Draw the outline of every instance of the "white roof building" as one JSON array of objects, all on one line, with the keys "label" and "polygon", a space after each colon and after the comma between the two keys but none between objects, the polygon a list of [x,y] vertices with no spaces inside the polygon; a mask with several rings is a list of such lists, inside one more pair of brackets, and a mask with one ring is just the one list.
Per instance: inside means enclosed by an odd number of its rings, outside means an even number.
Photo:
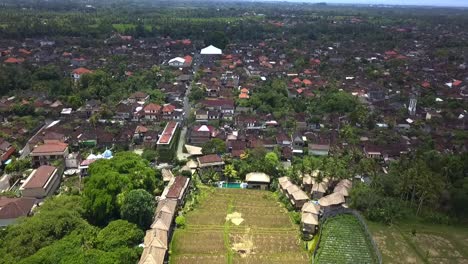
[{"label": "white roof building", "polygon": [[175,63],[173,62],[181,63],[181,64],[185,63],[185,59],[180,57],[175,57],[177,58],[174,58],[170,60],[169,59],[169,63]]},{"label": "white roof building", "polygon": [[222,50],[212,45],[211,45],[207,47],[202,49],[200,53],[200,54],[205,55],[220,55],[222,54]]}]

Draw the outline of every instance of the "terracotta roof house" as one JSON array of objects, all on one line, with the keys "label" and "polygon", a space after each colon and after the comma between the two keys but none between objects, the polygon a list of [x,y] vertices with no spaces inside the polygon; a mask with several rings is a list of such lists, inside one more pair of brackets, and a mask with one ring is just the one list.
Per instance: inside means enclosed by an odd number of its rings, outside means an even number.
[{"label": "terracotta roof house", "polygon": [[0,160],[2,164],[10,158],[11,156],[16,150],[9,142],[1,138],[0,139]]},{"label": "terracotta roof house", "polygon": [[173,119],[172,115],[176,109],[176,107],[174,105],[170,104],[165,104],[162,108],[163,119],[164,119],[168,120]]},{"label": "terracotta roof house", "polygon": [[199,167],[206,167],[220,165],[224,165],[224,162],[220,156],[215,154],[212,154],[203,156],[197,158],[199,165]]},{"label": "terracotta roof house", "polygon": [[144,115],[146,120],[152,120],[159,119],[159,118],[161,114],[162,106],[154,103],[150,103],[143,108]]},{"label": "terracotta roof house", "polygon": [[78,68],[72,71],[72,76],[75,81],[76,81],[80,79],[82,75],[87,74],[93,73],[92,72],[92,71],[86,68],[82,67]]},{"label": "terracotta roof house", "polygon": [[239,99],[249,99],[250,96],[246,93],[243,93],[239,94]]},{"label": "terracotta roof house", "polygon": [[10,57],[4,61],[4,63],[11,64],[19,64],[25,61],[24,60],[23,58],[16,58]]},{"label": "terracotta roof house", "polygon": [[69,153],[68,144],[59,142],[52,143],[46,143],[41,145],[37,145],[30,154],[32,158],[33,165],[37,167],[41,165],[48,165],[52,162],[56,160],[65,160]]},{"label": "terracotta roof house", "polygon": [[166,125],[162,133],[157,142],[157,148],[160,149],[171,149],[175,143],[174,144],[175,140],[172,139],[174,139],[179,127],[179,123],[173,121],[169,121]]},{"label": "terracotta roof house", "polygon": [[29,216],[37,200],[33,198],[24,198],[26,197],[18,198],[14,198],[0,197],[0,227],[7,226],[14,223],[19,217]]},{"label": "terracotta roof house", "polygon": [[212,169],[218,172],[222,172],[222,171],[224,167],[225,163],[222,158],[218,155],[214,154],[209,154],[211,155],[207,155],[199,157],[197,159],[199,166],[199,170],[203,171],[208,169]]},{"label": "terracotta roof house", "polygon": [[60,176],[57,167],[44,165],[33,171],[20,188],[23,197],[27,197],[36,198],[40,199],[45,197],[50,196],[56,191],[59,186],[61,177]]}]

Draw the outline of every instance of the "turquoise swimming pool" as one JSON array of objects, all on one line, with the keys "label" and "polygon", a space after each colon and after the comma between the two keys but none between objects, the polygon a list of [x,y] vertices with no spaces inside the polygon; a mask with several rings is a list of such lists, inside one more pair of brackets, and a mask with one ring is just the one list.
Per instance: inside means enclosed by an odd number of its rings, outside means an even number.
[{"label": "turquoise swimming pool", "polygon": [[243,183],[236,183],[230,182],[232,183],[223,183],[218,184],[218,187],[221,188],[233,188],[237,189],[242,188],[241,185]]}]

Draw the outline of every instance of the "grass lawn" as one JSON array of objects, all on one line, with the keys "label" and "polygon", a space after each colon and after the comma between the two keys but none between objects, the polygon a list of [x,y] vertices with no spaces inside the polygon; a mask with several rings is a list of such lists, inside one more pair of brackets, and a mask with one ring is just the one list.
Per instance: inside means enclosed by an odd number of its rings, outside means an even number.
[{"label": "grass lawn", "polygon": [[[236,189],[223,189],[203,188],[200,204],[186,215],[186,228],[176,230],[173,236],[170,251],[170,263],[214,263],[253,263],[257,264],[266,263],[310,263],[309,255],[302,246],[299,235],[298,227],[291,222],[287,211],[270,192],[263,191]],[[239,213],[242,220],[239,226],[233,221],[226,221],[227,214]]]},{"label": "grass lawn", "polygon": [[[381,252],[384,263],[455,263],[468,263],[468,227],[455,227],[451,226],[407,223],[389,226],[377,223],[369,222],[367,223]],[[416,231],[415,235],[411,234],[414,229]]]}]

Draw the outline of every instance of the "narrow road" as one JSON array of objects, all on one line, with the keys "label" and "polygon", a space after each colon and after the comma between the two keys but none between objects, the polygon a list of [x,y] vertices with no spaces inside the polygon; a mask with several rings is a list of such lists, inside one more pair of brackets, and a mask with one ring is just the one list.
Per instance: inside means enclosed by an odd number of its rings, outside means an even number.
[{"label": "narrow road", "polygon": [[10,177],[8,174],[4,174],[4,175],[0,177],[0,192],[5,191],[7,191],[10,187],[9,181]]},{"label": "narrow road", "polygon": [[183,148],[185,144],[187,129],[187,128],[188,127],[184,126],[181,131],[181,133],[179,139],[177,151],[177,159],[179,160],[183,160],[188,158],[189,156],[189,154],[185,153],[183,153]]},{"label": "narrow road", "polygon": [[191,89],[191,83],[186,86],[187,87],[183,101],[183,110],[184,112],[183,117],[181,134],[180,135],[177,150],[177,159],[179,160],[183,160],[188,158],[190,156],[186,153],[183,153],[183,148],[185,144],[186,140],[186,136],[188,128],[187,127],[187,121],[190,116],[191,112],[191,107],[189,99],[189,97]]}]

